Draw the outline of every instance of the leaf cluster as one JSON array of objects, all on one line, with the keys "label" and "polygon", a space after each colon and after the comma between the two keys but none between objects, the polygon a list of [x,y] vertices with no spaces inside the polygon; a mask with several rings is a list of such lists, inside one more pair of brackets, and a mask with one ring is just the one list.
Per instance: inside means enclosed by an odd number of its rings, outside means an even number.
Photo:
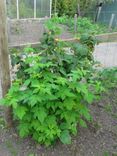
[{"label": "leaf cluster", "polygon": [[13,110],[14,119],[18,121],[18,127],[19,133],[21,137],[32,136],[32,138],[41,144],[48,146],[55,142],[59,138],[63,144],[71,144],[71,134],[76,135],[77,133],[77,124],[83,127],[87,127],[86,122],[91,120],[90,110],[89,112],[88,104],[92,103],[97,97],[97,93],[99,93],[101,86],[99,82],[91,80],[92,73],[93,59],[91,56],[92,54],[94,43],[90,37],[83,37],[80,43],[66,43],[59,41],[55,36],[54,30],[49,32],[45,33],[41,42],[38,52],[30,48],[25,48],[25,54],[21,55],[17,54],[19,58],[18,62],[19,64],[19,69],[17,73],[17,79],[13,82],[12,86],[9,91],[5,98],[1,101],[2,105],[11,106]]}]

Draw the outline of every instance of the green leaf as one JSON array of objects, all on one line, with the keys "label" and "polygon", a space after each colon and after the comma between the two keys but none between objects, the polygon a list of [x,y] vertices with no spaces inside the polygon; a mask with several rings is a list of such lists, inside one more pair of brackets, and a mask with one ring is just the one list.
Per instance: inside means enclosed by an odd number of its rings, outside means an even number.
[{"label": "green leaf", "polygon": [[48,124],[46,125],[53,127],[51,126],[56,126],[57,125],[56,118],[54,115],[50,115],[50,117],[49,115],[45,122]]},{"label": "green leaf", "polygon": [[42,124],[47,116],[46,109],[45,111],[44,107],[40,107],[39,109],[39,107],[35,107],[34,109],[33,107],[34,116],[35,118],[39,118],[38,119]]},{"label": "green leaf", "polygon": [[13,96],[11,100],[10,98],[9,105],[10,106],[12,106],[15,110],[17,108],[18,104],[18,98],[17,100],[14,96],[14,99]]},{"label": "green leaf", "polygon": [[60,87],[59,92],[57,94],[58,97],[62,98],[63,101],[66,97],[71,98],[75,98],[76,96],[75,95],[69,88],[65,87]]},{"label": "green leaf", "polygon": [[80,123],[79,121],[80,126],[85,127],[83,128],[87,128],[87,125],[85,121],[81,119],[80,118]]},{"label": "green leaf", "polygon": [[65,130],[61,132],[60,139],[63,144],[71,144],[71,137],[68,130]]},{"label": "green leaf", "polygon": [[79,108],[80,115],[84,116],[88,121],[91,120],[91,115],[89,114],[89,110],[85,105],[81,104],[80,103]]},{"label": "green leaf", "polygon": [[24,86],[28,86],[31,82],[31,80],[29,79],[24,82]]},{"label": "green leaf", "polygon": [[63,104],[65,105],[63,106],[67,108],[67,110],[72,110],[72,109],[75,105],[75,104],[74,100],[73,100],[69,98],[67,98],[64,102]]},{"label": "green leaf", "polygon": [[64,122],[60,124],[60,127],[63,131],[64,130],[68,129],[68,124]]},{"label": "green leaf", "polygon": [[20,138],[21,136],[22,138],[26,136],[28,136],[30,127],[30,124],[28,123],[22,122],[24,123],[19,123],[21,124],[18,126]]},{"label": "green leaf", "polygon": [[63,86],[67,83],[67,79],[60,77],[58,77],[56,81],[57,84],[61,84]]},{"label": "green leaf", "polygon": [[32,107],[36,105],[37,104],[42,101],[38,94],[36,94],[38,95],[34,94],[28,98],[29,100],[29,105]]},{"label": "green leaf", "polygon": [[18,106],[15,110],[14,108],[14,112],[17,117],[21,120],[22,120],[22,119],[26,113],[27,112],[27,108],[23,106]]},{"label": "green leaf", "polygon": [[89,104],[92,103],[95,97],[92,93],[89,93],[84,96],[85,99]]},{"label": "green leaf", "polygon": [[77,92],[81,93],[79,92],[86,94],[87,95],[88,94],[88,90],[86,84],[80,83],[78,83],[76,87]]}]

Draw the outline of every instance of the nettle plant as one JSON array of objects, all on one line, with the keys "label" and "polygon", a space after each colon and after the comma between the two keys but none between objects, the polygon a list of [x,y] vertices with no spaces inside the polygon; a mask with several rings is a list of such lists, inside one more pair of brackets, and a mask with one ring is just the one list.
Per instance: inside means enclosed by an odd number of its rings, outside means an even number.
[{"label": "nettle plant", "polygon": [[13,111],[14,120],[18,121],[18,127],[19,133],[21,137],[25,137],[30,136],[39,143],[48,146],[55,142],[59,138],[63,144],[71,144],[71,135],[77,135],[77,126],[79,125],[83,127],[87,127],[86,121],[90,121],[92,119],[89,111],[88,104],[92,103],[96,99],[102,88],[100,82],[91,80],[89,76],[92,76],[91,66],[93,65],[92,51],[93,49],[92,45],[95,42],[84,42],[82,39],[81,43],[76,43],[72,44],[59,41],[56,39],[53,31],[48,31],[50,32],[45,33],[40,46],[38,52],[30,48],[25,49],[24,58],[21,54],[19,55],[18,53],[16,59],[19,64],[19,69],[17,72],[17,79],[13,82],[11,87],[8,93],[5,97],[1,102],[3,105],[12,107]]}]

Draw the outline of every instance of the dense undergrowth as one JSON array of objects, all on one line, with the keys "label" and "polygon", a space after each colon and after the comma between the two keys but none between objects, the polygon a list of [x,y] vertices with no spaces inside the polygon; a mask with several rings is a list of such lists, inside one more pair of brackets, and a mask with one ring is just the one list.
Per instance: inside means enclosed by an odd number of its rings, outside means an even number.
[{"label": "dense undergrowth", "polygon": [[91,121],[92,119],[88,106],[90,104],[95,100],[99,98],[100,93],[104,90],[103,86],[101,82],[101,77],[96,78],[97,71],[94,67],[95,63],[92,55],[96,42],[94,37],[85,35],[82,36],[79,43],[72,43],[62,42],[57,39],[53,30],[50,30],[44,34],[43,38],[40,45],[37,50],[30,48],[26,48],[21,52],[12,54],[12,64],[15,66],[17,63],[18,70],[16,74],[16,79],[12,83],[12,85],[4,99],[1,100],[1,104],[3,105],[12,107],[14,120],[16,120],[19,133],[21,137],[31,136],[35,140],[41,144],[48,146],[55,142],[59,138],[63,144],[71,144],[71,135],[77,135],[77,126],[87,127],[86,121]]}]

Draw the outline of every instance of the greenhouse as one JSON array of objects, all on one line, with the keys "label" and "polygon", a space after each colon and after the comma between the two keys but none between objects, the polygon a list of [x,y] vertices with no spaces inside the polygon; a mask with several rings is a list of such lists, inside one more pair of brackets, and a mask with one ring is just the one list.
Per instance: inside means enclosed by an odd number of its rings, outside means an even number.
[{"label": "greenhouse", "polygon": [[52,0],[9,0],[5,1],[7,2],[7,9],[8,17],[12,19],[17,18],[17,19],[32,18],[38,18],[51,17],[51,6]]}]

